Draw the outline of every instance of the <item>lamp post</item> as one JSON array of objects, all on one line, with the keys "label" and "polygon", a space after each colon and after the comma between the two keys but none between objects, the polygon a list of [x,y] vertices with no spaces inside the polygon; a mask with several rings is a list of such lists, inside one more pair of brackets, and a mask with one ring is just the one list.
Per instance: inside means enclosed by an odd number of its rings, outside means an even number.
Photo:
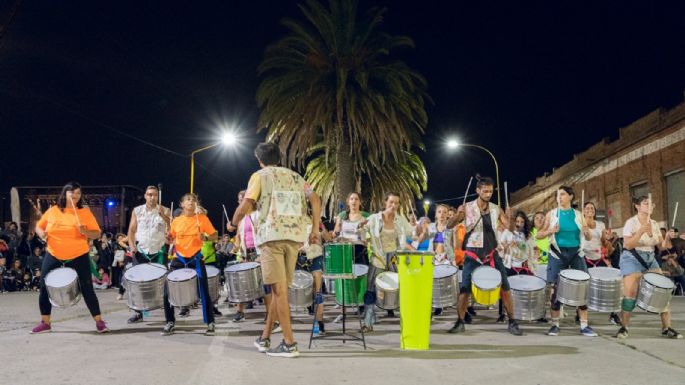
[{"label": "lamp post", "polygon": [[220,145],[233,146],[238,142],[238,137],[233,133],[228,133],[224,134],[220,141],[204,147],[195,150],[191,152],[190,157],[190,193],[194,193],[194,181],[195,159],[195,155],[201,152]]},{"label": "lamp post", "polygon": [[473,144],[461,143],[455,139],[451,139],[446,142],[448,149],[454,150],[461,146],[468,147],[474,147],[484,151],[489,154],[493,161],[495,166],[496,181],[497,195],[497,199],[498,205],[501,205],[500,196],[500,185],[499,170],[498,163],[494,155],[491,151],[486,148],[482,146]]}]

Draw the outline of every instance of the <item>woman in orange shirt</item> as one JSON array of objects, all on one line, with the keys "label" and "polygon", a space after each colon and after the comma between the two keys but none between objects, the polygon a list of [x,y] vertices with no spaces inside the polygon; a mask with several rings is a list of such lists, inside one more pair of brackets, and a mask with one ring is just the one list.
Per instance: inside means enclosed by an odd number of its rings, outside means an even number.
[{"label": "woman in orange shirt", "polygon": [[77,272],[81,292],[88,308],[96,323],[96,329],[99,334],[109,331],[101,316],[99,305],[92,283],[89,256],[89,240],[100,238],[100,228],[89,208],[83,206],[81,187],[77,182],[69,182],[64,186],[56,204],[46,211],[36,225],[36,232],[38,236],[47,241],[47,251],[42,266],[41,273],[39,303],[41,315],[41,322],[32,331],[33,335],[51,331],[50,317],[52,308],[45,283],[45,277],[53,270],[64,266],[72,268]]},{"label": "woman in orange shirt", "polygon": [[[213,305],[210,299],[209,289],[206,270],[201,250],[204,241],[214,241],[218,240],[218,234],[206,215],[199,212],[198,207],[199,203],[196,194],[188,193],[182,197],[180,203],[182,210],[182,214],[175,218],[171,223],[169,238],[174,241],[175,251],[175,257],[170,261],[169,270],[171,271],[187,267],[194,268],[197,272],[203,311],[203,319],[207,326],[206,335],[214,335],[215,329]],[[165,289],[164,302],[166,324],[161,335],[171,335],[175,327],[175,319],[174,310],[168,300],[168,291]]]}]

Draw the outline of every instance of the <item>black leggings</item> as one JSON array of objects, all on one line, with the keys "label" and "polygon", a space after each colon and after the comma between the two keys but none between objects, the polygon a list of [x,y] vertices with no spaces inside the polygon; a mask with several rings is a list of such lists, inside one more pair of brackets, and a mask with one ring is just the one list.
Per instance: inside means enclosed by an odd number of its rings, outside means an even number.
[{"label": "black leggings", "polygon": [[51,314],[52,307],[45,283],[45,278],[51,271],[64,266],[72,268],[77,272],[81,293],[92,316],[94,317],[101,314],[98,300],[92,284],[92,276],[90,268],[89,255],[86,253],[72,260],[65,262],[57,259],[47,251],[42,265],[40,285],[39,304],[41,315],[48,316]]}]

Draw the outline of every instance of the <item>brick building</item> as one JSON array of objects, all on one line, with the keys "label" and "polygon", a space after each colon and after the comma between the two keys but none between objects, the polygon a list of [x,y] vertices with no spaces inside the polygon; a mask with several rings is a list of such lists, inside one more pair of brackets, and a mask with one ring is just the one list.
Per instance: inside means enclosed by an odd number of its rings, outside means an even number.
[{"label": "brick building", "polygon": [[675,226],[685,231],[685,101],[669,110],[658,109],[646,115],[619,131],[619,139],[612,141],[606,138],[579,154],[574,155],[573,160],[536,179],[525,187],[511,194],[511,204],[529,213],[548,210],[556,206],[556,191],[559,185],[571,185],[577,194],[575,202],[580,206],[581,192],[585,189],[585,199],[596,204],[601,220],[620,234],[625,221],[634,214],[630,197],[651,194],[656,206],[652,217],[663,226],[670,225],[673,219],[676,203],[680,201]]}]

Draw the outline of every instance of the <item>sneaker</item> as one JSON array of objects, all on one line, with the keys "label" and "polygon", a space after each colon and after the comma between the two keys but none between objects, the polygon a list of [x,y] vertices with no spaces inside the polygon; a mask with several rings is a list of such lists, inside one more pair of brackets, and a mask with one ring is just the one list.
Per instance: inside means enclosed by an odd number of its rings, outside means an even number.
[{"label": "sneaker", "polygon": [[387,317],[389,318],[393,318],[395,317],[394,310],[388,310],[387,313]]},{"label": "sneaker", "polygon": [[472,306],[468,306],[470,307],[467,307],[467,313],[473,316],[476,316],[477,314],[475,310]]},{"label": "sneaker", "polygon": [[612,324],[621,326],[621,321],[619,316],[615,313],[611,313],[609,317],[609,320]]},{"label": "sneaker", "polygon": [[257,347],[259,352],[266,352],[270,347],[270,340],[271,339],[267,338],[262,339],[260,335],[255,341],[253,346]]},{"label": "sneaker", "polygon": [[124,300],[122,299],[124,298],[123,294],[118,294],[116,298],[118,301]]},{"label": "sneaker", "polygon": [[167,336],[173,334],[175,327],[175,323],[173,322],[167,322],[161,334],[164,336]]},{"label": "sneaker", "polygon": [[143,321],[143,317],[142,313],[135,312],[133,316],[130,317],[127,321],[128,324],[131,324]]},{"label": "sneaker", "polygon": [[499,315],[499,316],[496,321],[498,323],[503,323],[505,320],[505,316],[506,315],[503,314]]},{"label": "sneaker", "polygon": [[244,321],[245,317],[245,316],[244,312],[237,312],[233,318],[232,322],[240,322]]},{"label": "sneaker", "polygon": [[373,328],[372,326],[364,325],[361,328],[361,332],[364,334],[368,333],[373,332]]},{"label": "sneaker", "polygon": [[622,326],[619,330],[615,336],[615,337],[620,339],[624,339],[628,337],[628,332],[626,328]]},{"label": "sneaker", "polygon": [[443,310],[442,308],[436,308],[433,313],[433,316],[440,316],[442,314]]},{"label": "sneaker", "polygon": [[550,321],[547,318],[543,317],[544,318],[537,319],[536,322],[541,323],[547,323]]},{"label": "sneaker", "polygon": [[507,329],[509,333],[515,336],[522,336],[523,334],[523,332],[519,329],[519,325],[515,322],[510,322]]},{"label": "sneaker", "polygon": [[189,311],[190,311],[188,307],[182,307],[180,312],[179,315],[181,317],[188,317],[189,315]]},{"label": "sneaker", "polygon": [[547,334],[549,336],[558,336],[560,332],[560,330],[558,326],[554,325],[552,325],[548,331]]},{"label": "sneaker", "polygon": [[454,325],[448,332],[449,333],[455,334],[460,333],[465,331],[465,326],[463,321],[461,320],[457,320]]},{"label": "sneaker", "polygon": [[96,329],[98,333],[105,333],[110,331],[103,320],[99,320],[101,321],[96,321]]},{"label": "sneaker", "polygon": [[51,325],[43,322],[42,320],[37,326],[32,329],[30,333],[33,334],[38,334],[51,332]]},{"label": "sneaker", "polygon": [[213,310],[213,312],[215,316],[221,316],[223,315],[219,310],[216,305],[215,307],[214,305]]},{"label": "sneaker", "polygon": [[597,337],[598,335],[590,326],[586,326],[586,327],[580,330],[580,332],[583,336],[590,337]]},{"label": "sneaker", "polygon": [[252,301],[251,301],[247,303],[245,307],[247,309],[253,309],[254,307],[254,305]]},{"label": "sneaker", "polygon": [[472,322],[472,315],[468,312],[466,312],[464,318],[464,323],[467,324],[471,324]]},{"label": "sneaker", "polygon": [[311,306],[307,306],[307,310],[309,315],[314,315],[314,311],[312,306],[310,305]]},{"label": "sneaker", "polygon": [[277,347],[271,348],[266,351],[266,355],[271,356],[278,357],[282,357],[293,358],[299,356],[299,353],[296,341],[289,345],[282,341]]},{"label": "sneaker", "polygon": [[215,334],[215,323],[213,322],[208,324],[205,333],[206,336],[214,336]]},{"label": "sneaker", "polygon": [[334,319],[333,323],[340,323],[342,321],[343,317],[343,315],[341,314],[339,315]]},{"label": "sneaker", "polygon": [[678,332],[670,327],[667,328],[662,330],[662,336],[673,339],[682,339],[683,335]]},{"label": "sneaker", "polygon": [[273,334],[277,333],[282,332],[282,328],[281,327],[280,322],[276,321],[275,320],[273,328],[271,333]]}]

